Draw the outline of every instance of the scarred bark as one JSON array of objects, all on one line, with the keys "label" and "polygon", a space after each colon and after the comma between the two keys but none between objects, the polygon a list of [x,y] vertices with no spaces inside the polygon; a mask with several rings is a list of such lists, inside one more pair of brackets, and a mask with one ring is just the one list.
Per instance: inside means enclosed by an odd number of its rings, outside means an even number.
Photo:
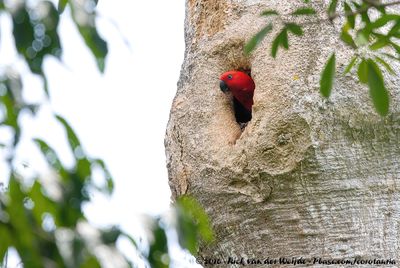
[{"label": "scarred bark", "polygon": [[[379,117],[374,110],[366,87],[358,83],[354,75],[340,76],[354,52],[340,42],[338,36],[339,26],[329,23],[324,12],[327,2],[314,4],[320,23],[308,23],[303,37],[289,36],[290,51],[279,50],[277,60],[270,56],[271,40],[279,31],[277,19],[257,17],[264,9],[275,9],[284,15],[303,5],[303,1],[238,1],[188,0],[186,6],[186,52],[176,96],[173,103],[165,141],[170,184],[174,198],[187,193],[196,197],[208,212],[216,234],[216,243],[200,250],[203,257],[227,259],[231,257],[260,258],[298,257],[386,259],[391,258],[400,263],[400,112],[400,77],[384,74],[391,97],[390,115],[384,118]],[[218,78],[221,73],[236,68],[251,68],[251,74],[256,84],[252,120],[242,133],[235,120],[230,101],[218,88]],[[326,101],[319,95],[319,76],[326,61],[332,51],[336,51],[338,76],[330,100]],[[242,55],[243,44],[269,20],[274,20],[274,30],[249,58]],[[307,18],[299,18],[299,24]]]}]

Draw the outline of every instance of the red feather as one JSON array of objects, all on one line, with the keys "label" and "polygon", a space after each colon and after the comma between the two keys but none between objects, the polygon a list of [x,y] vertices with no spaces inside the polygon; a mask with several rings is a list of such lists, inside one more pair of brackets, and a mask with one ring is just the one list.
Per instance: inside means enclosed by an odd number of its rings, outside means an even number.
[{"label": "red feather", "polygon": [[221,75],[220,80],[225,82],[227,86],[232,93],[232,94],[246,109],[251,112],[253,103],[253,97],[255,88],[255,84],[253,80],[249,75],[244,72],[240,71],[228,71]]}]

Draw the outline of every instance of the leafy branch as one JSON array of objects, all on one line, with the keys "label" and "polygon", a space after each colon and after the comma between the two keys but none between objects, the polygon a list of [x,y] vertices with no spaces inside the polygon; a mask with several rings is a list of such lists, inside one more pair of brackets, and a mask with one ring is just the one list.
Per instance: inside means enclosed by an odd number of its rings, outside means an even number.
[{"label": "leafy branch", "polygon": [[[8,253],[10,248],[14,248],[17,252],[22,264],[28,267],[109,267],[114,257],[118,258],[119,267],[133,267],[128,258],[116,248],[118,238],[126,238],[133,246],[138,254],[152,267],[169,267],[167,227],[177,230],[180,245],[195,255],[201,239],[209,243],[212,239],[212,234],[206,214],[194,199],[187,197],[178,200],[173,209],[176,216],[176,222],[174,226],[161,218],[153,219],[151,234],[153,239],[149,239],[148,248],[142,250],[134,239],[117,226],[98,228],[91,226],[83,210],[84,205],[91,201],[93,191],[108,196],[112,194],[114,187],[114,181],[105,163],[100,159],[90,157],[70,124],[60,115],[52,114],[66,134],[68,147],[74,160],[72,166],[66,166],[57,153],[45,140],[36,138],[31,141],[38,149],[38,155],[46,161],[50,177],[44,177],[28,163],[21,164],[15,155],[24,129],[21,118],[26,111],[34,117],[41,107],[41,103],[30,103],[25,98],[22,75],[12,66],[0,66],[0,131],[10,133],[10,138],[0,135],[0,161],[4,161],[8,166],[9,173],[6,188],[1,177],[0,184],[0,267],[7,267]],[[100,73],[105,71],[105,59],[108,53],[107,43],[98,33],[96,26],[97,13],[95,11],[97,0],[60,0],[57,7],[50,1],[45,0],[33,1],[0,1],[0,16],[4,14],[9,15],[13,29],[12,33],[16,50],[24,63],[28,66],[31,73],[42,78],[46,99],[50,98],[47,86],[47,79],[43,64],[46,57],[52,57],[61,61],[63,52],[59,30],[59,21],[65,9],[69,7],[72,19],[86,45],[95,59]],[[21,170],[21,166],[30,167],[33,175],[25,176]],[[86,237],[82,228],[89,229],[93,237]]]},{"label": "leafy branch", "polygon": [[[343,12],[337,11],[339,4],[337,0],[331,0],[326,12],[330,21],[340,17],[346,18],[341,29],[340,38],[345,44],[354,50],[354,55],[345,69],[344,75],[356,68],[359,82],[368,86],[373,105],[378,114],[385,117],[389,111],[389,95],[382,75],[381,68],[386,69],[390,74],[395,75],[393,68],[388,60],[400,61],[400,46],[396,43],[400,36],[400,14],[387,13],[386,8],[390,6],[400,5],[400,1],[382,3],[372,0],[363,0],[358,2],[353,0],[343,1]],[[299,8],[290,14],[282,16],[276,10],[267,10],[261,13],[261,16],[267,17],[272,16],[278,16],[278,20],[283,26],[273,40],[271,47],[271,54],[274,59],[277,55],[279,48],[289,49],[288,33],[300,36],[304,35],[303,27],[307,24],[314,24],[321,23],[321,20],[309,20],[302,24],[299,24],[283,19],[301,15],[309,16],[311,18],[317,14],[312,7],[306,6]],[[329,98],[334,84],[336,69],[335,53],[332,53],[326,64],[321,74],[320,85],[320,91],[323,97]],[[256,48],[273,28],[273,23],[269,23],[245,45],[244,52],[248,55]],[[375,9],[378,13],[378,17],[372,21],[369,14],[369,9]],[[311,1],[303,1],[308,3]]]},{"label": "leafy branch", "polygon": [[[348,7],[348,3],[344,2],[345,8],[346,13],[329,13],[329,19],[332,20],[339,17],[349,17],[360,14],[366,12],[372,7],[379,9],[381,9],[389,6],[398,5],[400,4],[400,1],[397,1],[385,3],[378,3],[374,1],[368,0],[364,0],[364,2],[368,4],[366,5],[365,5],[361,8],[354,11],[353,11],[346,9],[346,4]],[[331,8],[336,7],[337,4],[333,3],[335,4]],[[357,4],[354,0],[353,3]]]}]

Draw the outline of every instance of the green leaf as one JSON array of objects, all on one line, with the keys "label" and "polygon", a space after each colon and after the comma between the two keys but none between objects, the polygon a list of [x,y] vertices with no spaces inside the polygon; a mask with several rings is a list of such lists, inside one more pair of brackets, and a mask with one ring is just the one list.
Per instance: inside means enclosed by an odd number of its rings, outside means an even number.
[{"label": "green leaf", "polygon": [[345,24],[342,29],[340,37],[341,37],[341,40],[345,42],[345,43],[353,48],[357,48],[356,47],[355,43],[352,37],[348,32],[349,27],[348,24]]},{"label": "green leaf", "polygon": [[344,9],[346,14],[348,25],[349,23],[350,28],[354,29],[355,25],[355,15],[350,13],[353,13],[353,11],[349,4],[345,2],[344,3]]},{"label": "green leaf", "polygon": [[398,33],[394,33],[393,35],[390,35],[396,38],[400,39],[400,32],[396,32]]},{"label": "green leaf", "polygon": [[366,84],[368,81],[368,74],[367,63],[365,59],[362,59],[362,60],[358,67],[358,73],[357,71],[358,77],[360,82]]},{"label": "green leaf", "polygon": [[49,87],[47,77],[44,75],[42,75],[41,78],[42,78],[44,91],[47,97],[49,97]]},{"label": "green leaf", "polygon": [[303,33],[301,26],[298,25],[294,23],[287,23],[286,26],[286,28],[294,34],[298,36],[301,36]]},{"label": "green leaf", "polygon": [[251,39],[245,46],[244,49],[245,54],[248,55],[254,50],[257,46],[265,37],[272,29],[272,25],[271,23],[266,26],[254,36]]},{"label": "green leaf", "polygon": [[344,72],[344,76],[345,75],[350,72],[353,67],[355,64],[358,58],[358,56],[354,56],[346,68]]},{"label": "green leaf", "polygon": [[17,8],[13,10],[12,14],[13,22],[13,33],[17,50],[19,54],[21,54],[32,72],[39,75],[44,76],[44,73],[42,67],[44,59],[46,55],[52,55],[58,58],[61,58],[62,49],[57,31],[59,20],[59,15],[53,3],[49,1],[40,1],[32,8],[28,8],[25,4],[17,5]]},{"label": "green leaf", "polygon": [[356,45],[356,46],[360,47],[368,44],[368,38],[367,38],[365,33],[362,31],[358,31],[356,35],[356,37],[354,41]]},{"label": "green leaf", "polygon": [[56,153],[46,142],[40,139],[34,139],[34,141],[40,149],[43,154],[45,157],[49,165],[55,168],[59,171],[64,169],[63,166]]},{"label": "green leaf", "polygon": [[373,28],[373,29],[382,27],[386,25],[389,22],[393,20],[399,21],[398,20],[400,19],[400,15],[392,14],[384,14],[378,19],[372,23],[371,23],[369,27]]},{"label": "green leaf", "polygon": [[0,235],[2,243],[1,241],[0,245],[0,267],[2,267],[1,264],[3,264],[4,258],[5,256],[6,258],[7,252],[9,247],[12,247],[12,238],[10,237],[10,233],[8,229],[8,226],[5,224],[0,223]]},{"label": "green leaf", "polygon": [[277,54],[278,47],[281,46],[286,49],[288,49],[288,41],[287,30],[288,29],[284,28],[282,30],[277,36],[274,40],[272,44],[271,51],[271,55],[275,58]]},{"label": "green leaf", "polygon": [[25,205],[27,198],[22,186],[19,181],[15,176],[11,176],[9,183],[9,194],[10,200],[8,204],[7,210],[14,235],[13,239],[18,240],[13,243],[20,256],[23,263],[29,264],[29,267],[43,267],[42,262],[42,257],[39,251],[36,234],[34,230],[38,227],[30,216],[29,210],[25,208]]},{"label": "green leaf", "polygon": [[120,236],[122,233],[120,229],[116,226],[113,226],[113,227],[106,229],[101,232],[101,238],[104,243],[108,245],[113,244],[115,244],[117,240]]},{"label": "green leaf", "polygon": [[103,160],[99,159],[96,159],[92,161],[93,164],[99,166],[101,169],[105,177],[106,182],[104,188],[101,190],[104,190],[106,193],[111,195],[114,189],[114,184],[112,176]]},{"label": "green leaf", "polygon": [[29,48],[35,38],[34,36],[34,32],[26,6],[24,4],[16,5],[16,7],[13,11],[11,15],[12,15],[13,25],[13,32],[15,43],[17,49],[20,54],[25,54],[27,49]]},{"label": "green leaf", "polygon": [[4,112],[3,120],[1,123],[6,126],[10,126],[14,132],[14,136],[13,145],[15,146],[19,142],[21,131],[18,120],[21,111],[25,104],[22,96],[23,84],[20,75],[14,70],[10,69],[8,73],[3,76],[5,77],[0,77],[0,85],[3,90],[2,96],[0,96],[0,100],[2,104],[2,109]]},{"label": "green leaf", "polygon": [[396,74],[394,70],[392,68],[389,63],[388,63],[383,59],[377,56],[375,56],[375,59],[382,65],[386,68],[388,72],[394,75]]},{"label": "green leaf", "polygon": [[[33,61],[43,62],[46,55],[51,55],[55,57],[60,60],[62,55],[62,49],[60,39],[57,31],[59,23],[59,14],[56,8],[52,2],[48,1],[41,1],[36,7],[33,11],[34,16],[38,19],[34,21],[34,29],[44,26],[45,32],[36,32],[35,36],[36,38],[34,42],[40,40],[48,40],[47,43],[42,46],[36,47],[32,44],[32,46],[36,53],[36,55]],[[41,69],[40,74],[45,77]],[[42,67],[40,64],[40,70]]]},{"label": "green leaf", "polygon": [[273,10],[266,10],[264,11],[259,15],[264,16],[279,15],[279,13],[277,11]]},{"label": "green leaf", "polygon": [[198,231],[196,225],[196,224],[191,217],[185,214],[185,211],[178,211],[177,216],[177,221],[178,219],[177,225],[178,241],[181,247],[186,249],[193,254],[196,254],[198,249]]},{"label": "green leaf", "polygon": [[393,42],[390,42],[390,44],[396,51],[399,56],[400,54],[400,46]]},{"label": "green leaf", "polygon": [[58,5],[58,10],[60,14],[64,11],[67,4],[68,4],[68,0],[59,0]]},{"label": "green leaf", "polygon": [[359,10],[367,10],[365,11],[360,13],[361,15],[362,21],[367,25],[371,23],[368,13],[369,8],[369,4],[366,4],[365,2],[360,6]]},{"label": "green leaf", "polygon": [[78,175],[82,182],[87,181],[85,180],[89,179],[92,174],[91,169],[91,162],[85,157],[78,160],[77,159],[76,168],[76,174]]},{"label": "green leaf", "polygon": [[283,29],[281,33],[281,45],[286,49],[290,48],[289,47],[288,40],[287,30],[285,29]]},{"label": "green leaf", "polygon": [[362,6],[358,3],[356,2],[358,1],[351,1],[351,3],[355,6],[357,11],[359,11],[361,7]]},{"label": "green leaf", "polygon": [[383,38],[378,39],[375,43],[374,43],[369,46],[370,49],[373,50],[377,50],[386,46],[389,45],[390,42],[389,39]]},{"label": "green leaf", "polygon": [[303,7],[298,9],[292,13],[290,14],[295,15],[311,15],[316,14],[316,11],[312,8],[307,7]]},{"label": "green leaf", "polygon": [[394,35],[398,33],[400,29],[400,19],[397,19],[396,23],[393,26],[390,31],[389,30],[388,36],[390,36]]},{"label": "green leaf", "polygon": [[177,229],[179,242],[182,247],[188,249],[192,254],[196,253],[199,245],[198,242],[200,238],[207,243],[211,243],[214,238],[210,223],[206,214],[200,205],[196,200],[191,197],[187,196],[182,196],[176,201],[175,208],[177,216]]},{"label": "green leaf", "polygon": [[53,217],[57,215],[57,213],[56,204],[50,199],[45,195],[44,190],[45,190],[39,182],[40,181],[35,181],[32,187],[29,192],[29,196],[34,203],[35,205],[32,210],[33,211],[33,215],[38,223],[42,224],[42,220],[44,213],[48,213],[53,216]]},{"label": "green leaf", "polygon": [[337,0],[332,0],[328,8],[328,16],[331,20],[333,17],[336,13],[337,4]]},{"label": "green leaf", "polygon": [[149,253],[148,256],[148,260],[150,264],[150,267],[155,268],[168,268],[169,266],[168,252],[167,237],[165,231],[160,225],[160,220],[156,220],[153,226],[152,232],[153,236],[153,240],[150,243]]},{"label": "green leaf", "polygon": [[88,256],[80,266],[80,268],[100,268],[102,267],[99,262],[97,258],[94,256]]},{"label": "green leaf", "polygon": [[376,34],[371,31],[374,30],[370,27],[368,26],[371,24],[367,24],[363,27],[365,28],[362,28],[357,31],[357,35],[362,34],[363,36],[367,41],[368,44],[369,40],[371,40],[371,34]]},{"label": "green leaf", "polygon": [[378,66],[372,59],[368,59],[367,65],[368,73],[368,84],[370,92],[371,97],[375,108],[378,113],[382,116],[387,116],[389,109],[389,96],[386,87],[385,87],[382,74]]},{"label": "green leaf", "polygon": [[335,53],[332,53],[332,54],[327,62],[323,71],[321,75],[320,84],[320,91],[323,96],[327,98],[330,96],[335,76]]},{"label": "green leaf", "polygon": [[380,13],[385,14],[386,14],[386,6],[383,5],[381,6],[376,7],[376,8]]},{"label": "green leaf", "polygon": [[25,2],[22,4],[16,6],[12,13],[13,30],[13,34],[15,42],[15,46],[17,49],[18,53],[22,55],[28,64],[30,68],[33,73],[38,74],[42,73],[41,67],[42,63],[40,59],[35,59],[35,54],[33,49],[32,44],[35,39],[34,32],[34,26],[32,25],[27,7],[25,6]]},{"label": "green leaf", "polygon": [[85,42],[88,47],[91,51],[96,60],[98,68],[103,73],[105,69],[105,59],[108,53],[108,48],[107,44],[104,40],[99,34],[95,26],[95,22],[96,14],[94,9],[87,8],[85,4],[91,0],[84,0],[80,1],[75,1],[69,2],[71,8],[73,20]]},{"label": "green leaf", "polygon": [[68,123],[62,116],[58,115],[56,115],[56,119],[62,124],[67,133],[68,140],[71,148],[75,155],[75,151],[76,149],[80,149],[81,145],[81,144],[77,136],[72,128]]},{"label": "green leaf", "polygon": [[272,57],[275,58],[277,54],[277,51],[281,41],[280,39],[280,35],[278,35],[274,40],[272,43],[271,52]]}]

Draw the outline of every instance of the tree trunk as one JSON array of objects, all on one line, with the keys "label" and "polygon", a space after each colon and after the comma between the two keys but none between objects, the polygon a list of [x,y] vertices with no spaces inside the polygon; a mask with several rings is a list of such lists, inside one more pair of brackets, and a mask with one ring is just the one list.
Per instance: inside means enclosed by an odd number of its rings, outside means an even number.
[{"label": "tree trunk", "polygon": [[[400,262],[400,104],[399,76],[384,75],[392,99],[389,117],[382,118],[374,111],[367,87],[359,84],[354,73],[345,77],[342,73],[354,52],[339,40],[340,25],[328,22],[325,13],[327,2],[314,1],[313,6],[318,12],[319,23],[307,23],[303,37],[289,36],[289,51],[279,50],[276,60],[270,56],[271,42],[281,28],[276,18],[262,18],[257,15],[267,9],[274,9],[285,15],[304,5],[302,1],[290,1],[188,0],[186,4],[186,51],[177,93],[172,105],[165,141],[170,185],[174,197],[189,193],[199,200],[209,214],[216,236],[216,243],[201,249],[200,256],[228,261],[228,257],[265,259],[299,257],[308,258],[312,265],[313,258],[332,259],[392,259]],[[218,78],[224,71],[249,67],[256,86],[252,119],[243,131],[235,120],[230,99],[220,91]],[[319,92],[320,73],[328,57],[336,51],[338,73],[332,95],[328,101],[322,98]],[[243,54],[243,44],[270,21],[274,21],[274,29],[248,59]],[[307,21],[307,16],[302,16],[297,22]]]}]

